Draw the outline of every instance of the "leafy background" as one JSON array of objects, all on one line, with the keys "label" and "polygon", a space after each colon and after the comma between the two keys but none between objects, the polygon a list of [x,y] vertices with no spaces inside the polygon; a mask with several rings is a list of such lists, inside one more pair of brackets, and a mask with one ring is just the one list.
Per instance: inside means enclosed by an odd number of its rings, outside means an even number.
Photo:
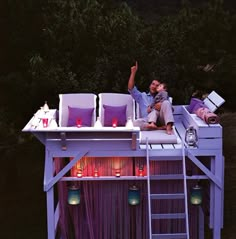
[{"label": "leafy background", "polygon": [[233,201],[232,193],[235,189],[235,137],[236,133],[234,129],[236,104],[234,99],[236,68],[236,27],[235,2],[218,0],[205,1],[149,0],[131,0],[127,1],[109,0],[1,0],[0,5],[0,22],[1,30],[0,47],[0,147],[2,172],[0,176],[1,208],[0,223],[2,238],[46,238],[46,220],[45,197],[42,184],[43,178],[44,157],[43,148],[35,138],[27,134],[22,134],[21,130],[36,110],[47,100],[50,108],[58,108],[58,94],[69,92],[127,92],[127,82],[130,72],[130,68],[136,60],[140,63],[136,80],[140,89],[145,91],[152,79],[159,78],[168,83],[170,93],[174,99],[174,104],[187,104],[193,91],[198,88],[208,92],[214,90],[227,100],[219,112],[224,130],[224,151],[226,163],[225,216],[225,227],[222,238],[233,238],[236,232],[230,223],[236,215],[236,207]]}]

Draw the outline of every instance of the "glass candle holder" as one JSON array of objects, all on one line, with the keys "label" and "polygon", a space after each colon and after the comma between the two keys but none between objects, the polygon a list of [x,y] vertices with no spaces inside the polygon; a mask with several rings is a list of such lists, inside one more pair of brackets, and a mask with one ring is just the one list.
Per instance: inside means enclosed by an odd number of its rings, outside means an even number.
[{"label": "glass candle holder", "polygon": [[83,173],[81,168],[80,167],[77,171],[77,177],[80,178],[83,176]]},{"label": "glass candle holder", "polygon": [[115,128],[116,128],[118,123],[118,119],[114,117],[113,119],[112,117],[112,127]]},{"label": "glass candle holder", "polygon": [[118,177],[122,176],[121,175],[120,169],[117,169],[115,172],[115,176]]},{"label": "glass candle holder", "polygon": [[94,177],[99,177],[99,172],[97,168],[95,168],[93,174]]},{"label": "glass candle holder", "polygon": [[82,119],[81,118],[77,118],[76,120],[76,124],[78,128],[82,127]]},{"label": "glass candle holder", "polygon": [[138,171],[138,175],[141,177],[145,176],[144,175],[144,170],[142,166],[140,166]]},{"label": "glass candle holder", "polygon": [[48,127],[48,118],[43,118],[42,120],[43,126],[44,128]]}]

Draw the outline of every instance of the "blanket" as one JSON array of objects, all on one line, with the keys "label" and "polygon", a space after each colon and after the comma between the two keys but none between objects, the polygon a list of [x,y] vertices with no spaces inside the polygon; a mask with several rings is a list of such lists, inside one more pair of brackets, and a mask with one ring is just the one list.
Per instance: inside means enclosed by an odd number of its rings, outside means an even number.
[{"label": "blanket", "polygon": [[216,113],[210,112],[211,111],[207,108],[205,107],[202,107],[198,108],[195,112],[196,115],[203,120],[208,124],[215,124],[219,123],[219,119],[218,115],[214,114]]},{"label": "blanket", "polygon": [[188,109],[189,113],[193,113],[195,114],[204,121],[208,124],[215,124],[219,123],[219,118],[215,113],[211,112],[207,106],[206,106],[202,100],[194,97],[192,97],[189,106],[187,107],[187,111]]},{"label": "blanket", "polygon": [[207,107],[202,100],[194,97],[192,97],[189,105],[187,108],[187,109],[189,112],[190,113],[195,113],[196,110],[203,107]]}]

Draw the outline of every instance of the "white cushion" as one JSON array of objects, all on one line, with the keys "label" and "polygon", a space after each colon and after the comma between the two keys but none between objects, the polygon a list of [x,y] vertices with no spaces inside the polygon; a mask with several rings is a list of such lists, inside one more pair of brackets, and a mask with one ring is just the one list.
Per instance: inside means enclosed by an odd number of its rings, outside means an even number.
[{"label": "white cushion", "polygon": [[225,101],[223,98],[214,91],[213,91],[207,96],[208,97],[204,99],[204,103],[210,110],[212,112],[216,111]]},{"label": "white cushion", "polygon": [[148,143],[153,144],[176,144],[179,142],[178,137],[174,129],[174,133],[170,135],[166,133],[166,130],[153,130],[151,131],[141,131],[140,143],[142,144],[146,143],[146,138],[148,138]]}]

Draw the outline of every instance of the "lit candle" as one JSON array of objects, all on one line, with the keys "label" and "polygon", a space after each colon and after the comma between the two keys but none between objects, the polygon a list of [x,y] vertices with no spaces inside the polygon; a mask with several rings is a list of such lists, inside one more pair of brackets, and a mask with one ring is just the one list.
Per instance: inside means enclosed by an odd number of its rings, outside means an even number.
[{"label": "lit candle", "polygon": [[99,174],[98,169],[95,168],[94,171],[94,177],[99,177]]},{"label": "lit candle", "polygon": [[48,118],[43,118],[42,120],[43,126],[44,128],[48,127]]},{"label": "lit candle", "polygon": [[81,178],[83,174],[82,173],[82,169],[80,167],[77,171],[77,177]]},{"label": "lit candle", "polygon": [[113,118],[112,121],[112,126],[113,128],[117,127],[118,120],[116,119],[118,118]]},{"label": "lit candle", "polygon": [[192,197],[191,202],[193,205],[197,205],[201,204],[202,200],[199,198],[193,198]]},{"label": "lit candle", "polygon": [[79,129],[82,125],[82,121],[79,117],[76,121],[76,124]]},{"label": "lit candle", "polygon": [[115,172],[115,176],[118,177],[120,177],[121,173],[120,175],[120,170],[118,168]]},{"label": "lit candle", "polygon": [[140,165],[138,174],[140,177],[144,176],[144,171],[142,166],[141,167]]}]

